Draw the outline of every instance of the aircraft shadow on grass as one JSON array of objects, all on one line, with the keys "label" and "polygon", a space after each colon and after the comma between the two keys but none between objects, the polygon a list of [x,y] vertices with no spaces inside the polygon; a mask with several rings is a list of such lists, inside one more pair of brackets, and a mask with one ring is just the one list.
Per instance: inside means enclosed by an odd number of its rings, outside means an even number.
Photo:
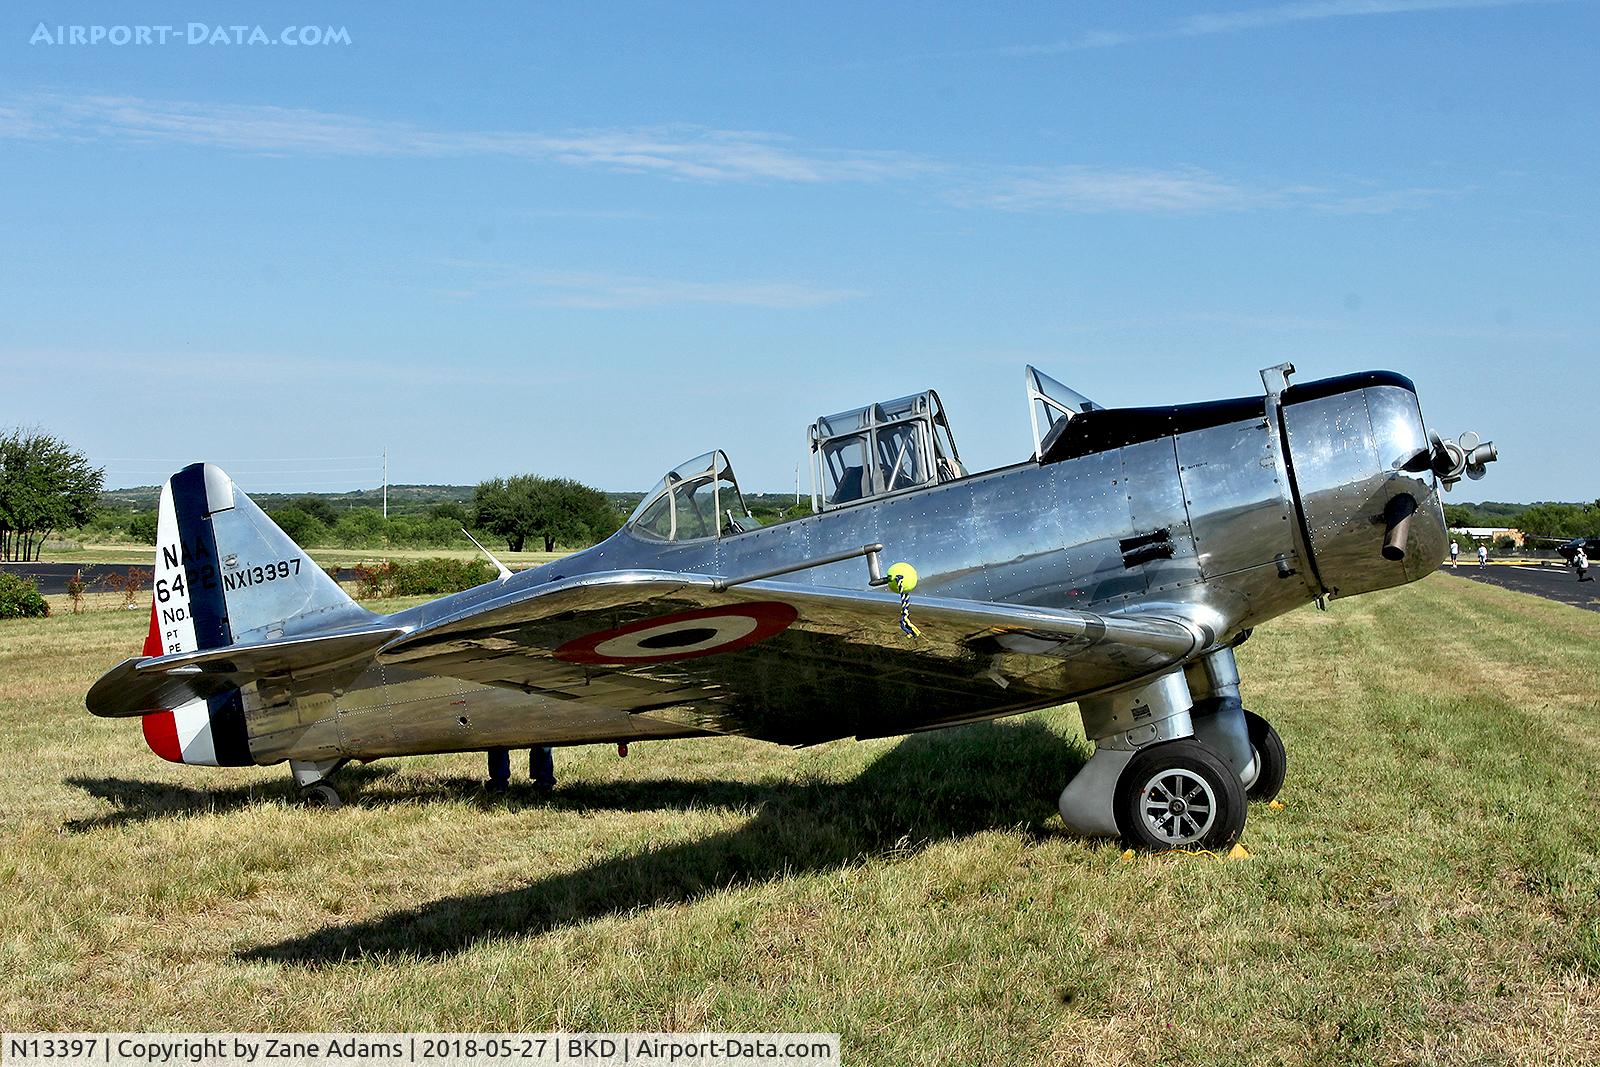
[{"label": "aircraft shadow on grass", "polygon": [[444,956],[464,951],[483,940],[540,933],[638,909],[689,901],[721,890],[778,879],[786,875],[835,869],[867,856],[917,851],[933,842],[1000,828],[1019,827],[1038,836],[1047,836],[1057,788],[1087,756],[1085,745],[1072,743],[1036,721],[1006,724],[987,723],[936,734],[909,736],[848,783],[801,781],[769,783],[678,780],[580,785],[558,789],[550,803],[574,810],[650,810],[731,805],[756,808],[754,818],[736,830],[609,859],[515,889],[441,899],[360,923],[332,926],[240,954],[249,960],[316,965],[369,956]]},{"label": "aircraft shadow on grass", "polygon": [[[277,780],[217,789],[199,789],[179,784],[110,777],[69,776],[64,782],[113,805],[114,810],[101,814],[68,820],[63,824],[69,832],[80,833],[100,828],[165,818],[228,812],[275,800],[294,802],[298,796],[292,780]],[[343,780],[370,786],[398,773],[399,768],[392,766],[361,766],[348,769]]]}]

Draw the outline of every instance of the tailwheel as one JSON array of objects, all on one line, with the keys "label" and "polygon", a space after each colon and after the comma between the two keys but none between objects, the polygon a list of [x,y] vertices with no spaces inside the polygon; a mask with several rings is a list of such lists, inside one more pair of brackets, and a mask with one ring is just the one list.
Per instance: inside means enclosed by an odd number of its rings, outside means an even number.
[{"label": "tailwheel", "polygon": [[1247,811],[1244,787],[1237,773],[1210,747],[1192,737],[1149,746],[1136,753],[1118,778],[1113,801],[1115,819],[1124,842],[1130,847],[1143,850],[1161,850],[1185,848],[1225,851],[1236,843],[1244,827]]},{"label": "tailwheel", "polygon": [[1267,720],[1248,709],[1244,713],[1253,757],[1251,768],[1253,772],[1246,782],[1246,794],[1250,801],[1268,802],[1276,798],[1284,783],[1286,771],[1286,751],[1280,736]]},{"label": "tailwheel", "polygon": [[328,810],[335,810],[342,807],[343,801],[341,794],[330,782],[319,782],[301,790],[301,800],[307,807]]}]

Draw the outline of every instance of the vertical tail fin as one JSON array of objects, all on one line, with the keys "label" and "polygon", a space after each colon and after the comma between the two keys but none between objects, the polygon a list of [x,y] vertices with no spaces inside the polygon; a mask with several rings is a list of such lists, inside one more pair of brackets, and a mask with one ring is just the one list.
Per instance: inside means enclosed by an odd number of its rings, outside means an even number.
[{"label": "vertical tail fin", "polygon": [[218,468],[209,464],[193,464],[171,477],[163,488],[158,516],[154,612],[150,643],[159,642],[161,654],[203,650],[348,625],[372,619]]},{"label": "vertical tail fin", "polygon": [[[360,623],[372,619],[216,466],[195,463],[172,476],[163,488],[159,508],[152,617],[144,651],[146,657],[197,651]],[[241,689],[143,715],[143,731],[149,748],[168,761],[216,766],[237,766],[254,764]]]}]

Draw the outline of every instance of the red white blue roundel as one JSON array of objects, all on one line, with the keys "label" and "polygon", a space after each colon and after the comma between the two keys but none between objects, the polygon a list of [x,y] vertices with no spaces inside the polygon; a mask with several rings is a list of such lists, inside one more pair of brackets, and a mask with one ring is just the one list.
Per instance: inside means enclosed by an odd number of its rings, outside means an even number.
[{"label": "red white blue roundel", "polygon": [[779,602],[761,602],[702,609],[642,620],[620,628],[593,633],[565,643],[554,651],[554,657],[568,662],[613,665],[630,665],[691,659],[738,650],[776,635],[793,623],[799,612],[792,606]]}]

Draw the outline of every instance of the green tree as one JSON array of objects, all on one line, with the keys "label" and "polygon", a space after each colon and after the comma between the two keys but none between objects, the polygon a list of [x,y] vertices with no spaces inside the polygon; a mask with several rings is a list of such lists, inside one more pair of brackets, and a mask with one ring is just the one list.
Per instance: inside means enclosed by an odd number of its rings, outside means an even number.
[{"label": "green tree", "polygon": [[[316,545],[327,538],[328,525],[316,515],[307,511],[297,504],[271,511],[270,517],[290,539],[300,546]],[[328,508],[330,514],[332,509]]]},{"label": "green tree", "polygon": [[390,543],[389,525],[378,509],[364,507],[350,509],[342,514],[334,531],[338,544],[348,547],[385,547]]},{"label": "green tree", "polygon": [[1533,505],[1526,509],[1517,517],[1515,525],[1526,533],[1539,536],[1562,538],[1571,538],[1583,533],[1588,509],[1575,504],[1546,502]]},{"label": "green tree", "polygon": [[305,515],[315,520],[325,527],[333,527],[339,520],[339,513],[326,498],[318,496],[305,496],[293,500],[288,507],[297,509]]},{"label": "green tree", "polygon": [[1458,504],[1446,504],[1443,509],[1447,526],[1452,529],[1476,526],[1481,524],[1474,521],[1475,515],[1469,506]]},{"label": "green tree", "polygon": [[138,542],[150,545],[156,545],[158,530],[158,514],[154,511],[136,512],[129,521],[128,526],[129,535]]},{"label": "green tree", "polygon": [[37,560],[42,543],[55,529],[85,525],[97,512],[104,478],[103,468],[94,468],[86,457],[59,439],[38,429],[16,429],[0,434],[0,560]]},{"label": "green tree", "polygon": [[533,475],[519,475],[509,478],[494,478],[479,484],[474,493],[472,517],[475,525],[504,539],[510,551],[521,552],[529,538],[535,538],[543,542],[545,552],[553,551],[558,543],[572,546],[589,544],[613,532],[620,523],[619,515],[600,491],[570,479],[554,479]]}]

